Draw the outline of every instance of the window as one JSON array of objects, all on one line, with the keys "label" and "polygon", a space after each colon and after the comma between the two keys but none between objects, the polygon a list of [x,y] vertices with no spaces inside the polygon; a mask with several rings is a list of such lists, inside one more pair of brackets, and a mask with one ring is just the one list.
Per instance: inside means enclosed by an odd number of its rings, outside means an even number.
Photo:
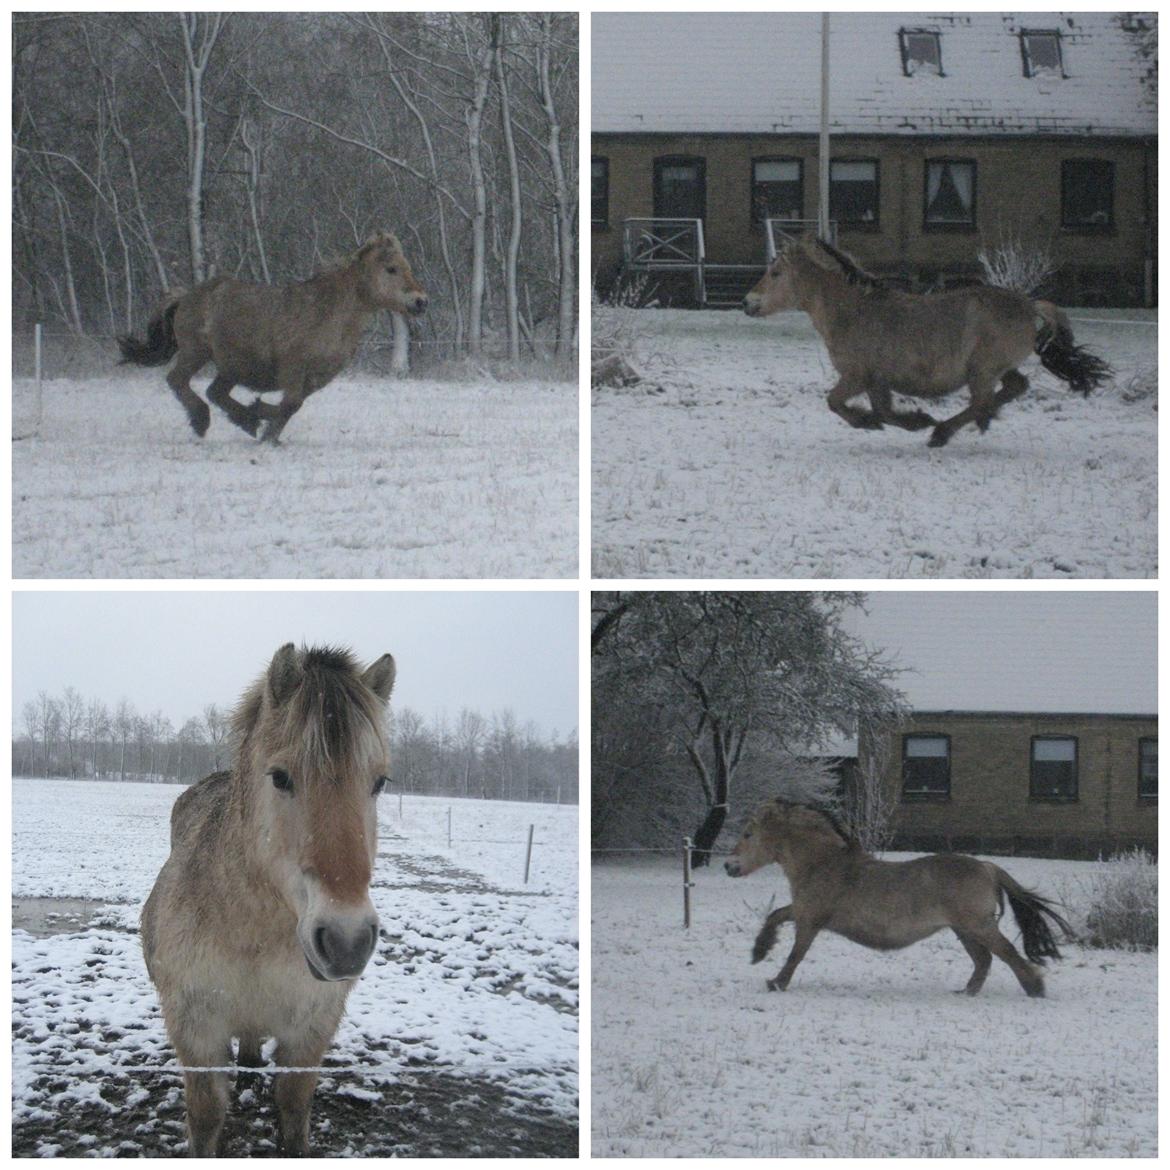
[{"label": "window", "polygon": [[903,71],[906,76],[913,76],[919,73],[929,73],[942,76],[940,33],[936,31],[903,29],[898,32]]},{"label": "window", "polygon": [[950,737],[945,735],[904,735],[903,740],[902,788],[903,799],[908,800],[936,797],[950,797]]},{"label": "window", "polygon": [[1141,738],[1139,742],[1138,797],[1153,800],[1157,798],[1157,756],[1158,750],[1156,738]]},{"label": "window", "polygon": [[803,192],[802,159],[762,158],[752,160],[751,211],[751,224],[759,226],[768,218],[800,220],[803,215]]},{"label": "window", "polygon": [[1060,34],[1058,30],[1022,30],[1020,34],[1021,51],[1023,60],[1024,77],[1055,77],[1060,78],[1064,77]]},{"label": "window", "polygon": [[705,215],[705,161],[701,158],[678,156],[667,156],[654,160],[654,217],[659,218],[676,218],[703,219]]},{"label": "window", "polygon": [[1104,232],[1113,230],[1114,165],[1111,161],[1095,159],[1067,159],[1062,162],[1061,191],[1061,222],[1063,228],[1085,232]]},{"label": "window", "polygon": [[602,229],[608,228],[609,172],[609,162],[607,158],[594,156],[591,160],[591,222],[593,228]]},{"label": "window", "polygon": [[1075,801],[1078,797],[1077,758],[1077,740],[1072,737],[1037,736],[1032,738],[1030,796],[1032,800],[1051,801]]},{"label": "window", "polygon": [[879,220],[878,187],[878,164],[876,160],[830,160],[830,218],[842,225],[877,229]]},{"label": "window", "polygon": [[972,229],[976,226],[975,198],[976,162],[968,160],[939,159],[926,161],[925,176],[924,222],[925,228],[939,230]]}]

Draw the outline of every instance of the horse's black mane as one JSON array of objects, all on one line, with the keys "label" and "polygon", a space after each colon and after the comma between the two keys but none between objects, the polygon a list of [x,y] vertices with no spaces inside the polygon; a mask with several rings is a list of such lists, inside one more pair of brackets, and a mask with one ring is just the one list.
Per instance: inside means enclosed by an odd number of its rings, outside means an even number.
[{"label": "horse's black mane", "polygon": [[803,801],[791,801],[780,799],[787,804],[802,807],[823,817],[838,836],[850,847],[858,847],[859,843],[856,837],[845,825],[836,813],[826,806],[818,805]]},{"label": "horse's black mane", "polygon": [[863,269],[850,257],[819,237],[815,239],[815,244],[829,256],[837,264],[848,284],[871,291],[888,290],[889,286],[884,281]]}]

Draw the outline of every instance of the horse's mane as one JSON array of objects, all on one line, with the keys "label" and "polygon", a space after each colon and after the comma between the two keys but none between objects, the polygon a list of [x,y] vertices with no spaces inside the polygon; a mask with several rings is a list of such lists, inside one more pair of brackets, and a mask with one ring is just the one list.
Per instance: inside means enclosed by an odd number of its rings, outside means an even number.
[{"label": "horse's mane", "polygon": [[393,232],[383,231],[372,234],[357,248],[345,254],[328,259],[321,268],[315,272],[313,276],[323,276],[345,271],[358,262],[368,252],[375,247],[391,246],[399,255],[403,255],[402,246],[397,236]]},{"label": "horse's mane", "polygon": [[888,291],[888,285],[878,277],[860,267],[852,258],[823,239],[817,237],[811,240],[811,246],[820,249],[836,266],[849,285],[868,291]]},{"label": "horse's mane", "polygon": [[848,848],[859,848],[860,844],[857,838],[845,825],[836,813],[828,807],[801,801],[791,801],[779,798],[778,802],[791,806],[800,807],[816,814],[823,818],[832,830],[843,842]]}]

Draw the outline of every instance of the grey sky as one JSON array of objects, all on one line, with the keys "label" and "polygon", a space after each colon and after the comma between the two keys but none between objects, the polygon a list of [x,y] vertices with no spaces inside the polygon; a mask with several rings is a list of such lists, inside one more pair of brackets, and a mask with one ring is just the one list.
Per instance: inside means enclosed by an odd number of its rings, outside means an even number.
[{"label": "grey sky", "polygon": [[556,730],[563,736],[578,724],[578,604],[576,592],[431,591],[427,592],[69,592],[14,592],[13,611],[13,716],[18,728],[22,706],[42,690],[58,696],[66,686],[113,704],[125,696],[142,714],[160,710],[177,725],[210,703],[230,704],[267,665],[276,649],[286,641],[348,644],[364,662],[388,651],[395,655],[399,672],[391,706],[413,708],[425,716],[454,715],[465,706],[487,715],[510,707],[522,724],[530,719],[546,734]]}]

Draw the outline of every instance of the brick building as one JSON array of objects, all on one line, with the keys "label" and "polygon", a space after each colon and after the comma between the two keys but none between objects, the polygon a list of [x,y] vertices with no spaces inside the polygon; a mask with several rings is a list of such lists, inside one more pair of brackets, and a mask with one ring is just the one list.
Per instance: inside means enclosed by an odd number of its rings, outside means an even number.
[{"label": "brick building", "polygon": [[[1065,304],[1153,304],[1156,273],[1156,82],[1150,42],[1157,16],[1113,13],[832,14],[830,211],[840,245],[871,269],[914,289],[976,277],[979,247],[1009,236],[1049,250],[1061,267],[1045,291]],[[624,226],[629,219],[700,220],[711,303],[734,302],[766,262],[766,220],[816,220],[821,39],[819,14],[605,14],[593,16],[592,244],[594,273],[603,289],[637,260],[638,244]],[[652,276],[669,297],[690,293],[689,273],[659,267]]]},{"label": "brick building", "polygon": [[1149,593],[955,593],[870,595],[870,616],[857,619],[856,630],[868,642],[888,648],[905,671],[900,680],[913,709],[910,719],[878,745],[862,745],[884,772],[884,790],[894,805],[895,847],[905,849],[1089,857],[1134,845],[1157,849],[1156,599]]}]

